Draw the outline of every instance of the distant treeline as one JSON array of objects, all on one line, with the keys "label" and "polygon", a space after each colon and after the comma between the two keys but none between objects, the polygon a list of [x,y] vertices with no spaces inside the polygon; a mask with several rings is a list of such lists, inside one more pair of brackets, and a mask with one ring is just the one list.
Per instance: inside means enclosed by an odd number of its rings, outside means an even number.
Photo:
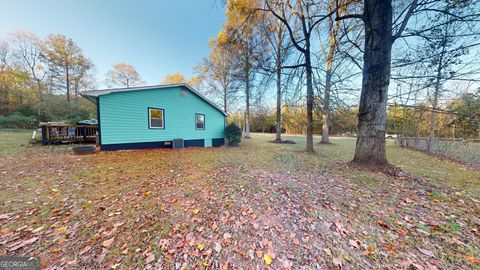
[{"label": "distant treeline", "polygon": [[[466,93],[457,98],[450,101],[446,107],[446,110],[436,110],[438,118],[436,122],[435,131],[438,137],[449,138],[478,138],[480,130],[480,92],[476,93]],[[427,105],[405,106],[398,104],[393,104],[388,108],[387,115],[387,134],[396,134],[408,137],[428,137],[430,130],[430,121],[432,113],[432,109]],[[356,134],[358,107],[349,107],[341,106],[332,110],[330,130],[331,134],[351,136]],[[285,106],[282,107],[282,133],[295,134],[306,134],[306,123],[305,119],[306,111],[304,106],[296,107]],[[276,112],[273,110],[255,110],[252,112],[250,125],[253,132],[276,133]],[[229,121],[234,122],[241,127],[245,126],[245,117],[242,112],[230,113]],[[321,134],[322,126],[322,115],[317,112],[314,116],[314,129],[316,134]]]}]

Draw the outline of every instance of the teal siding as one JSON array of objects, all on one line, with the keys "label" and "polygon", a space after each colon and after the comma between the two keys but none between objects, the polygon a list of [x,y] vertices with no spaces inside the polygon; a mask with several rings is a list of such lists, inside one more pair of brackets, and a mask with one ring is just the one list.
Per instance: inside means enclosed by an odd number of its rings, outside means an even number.
[{"label": "teal siding", "polygon": [[[174,138],[182,138],[186,140],[201,139],[205,139],[205,146],[211,146],[211,138],[224,138],[224,125],[225,117],[221,112],[189,90],[181,87],[174,87],[165,89],[155,89],[125,92],[120,92],[103,95],[99,98],[101,143],[104,145],[111,144],[136,143],[143,142],[171,141]],[[165,118],[164,129],[149,129],[148,121],[148,107],[164,109]],[[205,130],[199,130],[195,128],[195,113],[205,114]]]}]

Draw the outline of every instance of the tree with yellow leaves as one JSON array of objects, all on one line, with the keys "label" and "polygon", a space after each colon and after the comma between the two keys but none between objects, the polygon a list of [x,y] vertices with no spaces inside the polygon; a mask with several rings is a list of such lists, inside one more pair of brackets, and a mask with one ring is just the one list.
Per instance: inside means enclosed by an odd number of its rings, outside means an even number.
[{"label": "tree with yellow leaves", "polygon": [[176,73],[166,75],[161,81],[161,84],[174,84],[185,83],[186,81],[185,76],[180,72],[174,72]]},{"label": "tree with yellow leaves", "polygon": [[47,60],[49,68],[48,76],[51,83],[51,89],[60,91],[65,93],[68,101],[72,100],[71,99],[73,89],[75,96],[78,94],[80,86],[89,85],[94,79],[89,77],[94,66],[92,62],[84,56],[80,47],[70,38],[66,37],[63,35],[49,35],[46,40],[43,50],[43,53]]},{"label": "tree with yellow leaves", "polygon": [[252,95],[252,90],[254,87],[256,71],[255,70],[258,66],[259,54],[265,53],[265,49],[262,43],[262,39],[259,33],[263,17],[258,8],[259,4],[257,0],[231,0],[227,2],[227,10],[226,14],[227,20],[222,30],[218,36],[218,44],[225,47],[229,51],[234,52],[233,64],[237,81],[243,84],[243,88],[245,95],[245,138],[250,138],[250,114]]}]

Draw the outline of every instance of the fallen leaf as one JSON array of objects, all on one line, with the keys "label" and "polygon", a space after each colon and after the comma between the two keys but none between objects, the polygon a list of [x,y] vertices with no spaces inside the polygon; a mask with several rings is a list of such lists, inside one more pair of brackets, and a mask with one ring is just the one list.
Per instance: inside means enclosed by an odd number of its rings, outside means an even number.
[{"label": "fallen leaf", "polygon": [[91,246],[87,246],[80,251],[80,255],[82,255],[89,251],[91,248]]},{"label": "fallen leaf", "polygon": [[295,238],[292,239],[293,244],[298,245],[300,245],[300,243],[299,239],[295,237]]},{"label": "fallen leaf", "polygon": [[108,249],[104,248],[103,248],[101,253],[97,258],[96,260],[98,264],[102,263],[102,262],[107,254],[108,253]]},{"label": "fallen leaf", "polygon": [[476,264],[480,265],[480,259],[478,259],[472,256],[465,256],[466,259],[471,262]]},{"label": "fallen leaf", "polygon": [[31,244],[37,240],[39,238],[35,237],[32,237],[32,238],[13,244],[9,250],[11,252],[19,249],[27,245]]},{"label": "fallen leaf", "polygon": [[33,230],[32,233],[37,233],[44,229],[44,226],[40,226],[42,227],[39,227]]},{"label": "fallen leaf", "polygon": [[345,229],[345,228],[343,224],[339,221],[337,221],[334,223],[337,228],[339,232],[346,234],[349,232]]},{"label": "fallen leaf", "polygon": [[271,256],[265,253],[263,256],[263,259],[266,265],[270,265],[272,263],[272,259]]},{"label": "fallen leaf", "polygon": [[340,258],[333,258],[333,264],[340,269],[342,268],[342,262]]},{"label": "fallen leaf", "polygon": [[67,239],[65,238],[60,238],[57,242],[57,244],[61,244],[60,245],[67,241]]},{"label": "fallen leaf", "polygon": [[412,203],[415,201],[411,200],[413,199],[407,198],[405,200],[406,203]]},{"label": "fallen leaf", "polygon": [[59,234],[64,233],[67,229],[67,227],[58,227],[53,230],[54,234]]},{"label": "fallen leaf", "polygon": [[398,251],[394,248],[393,247],[388,245],[384,245],[385,249],[393,253],[398,253]]},{"label": "fallen leaf", "polygon": [[154,260],[154,253],[150,253],[150,255],[149,253],[146,259],[146,263],[149,264],[153,262]]},{"label": "fallen leaf", "polygon": [[7,213],[5,214],[1,214],[0,216],[0,220],[5,219],[9,219],[10,216],[14,214],[12,213]]},{"label": "fallen leaf", "polygon": [[283,268],[287,269],[291,269],[293,266],[293,262],[289,261],[288,259],[284,259],[282,263]]},{"label": "fallen leaf", "polygon": [[358,241],[353,240],[349,240],[350,245],[356,248],[359,248],[359,246],[357,242]]},{"label": "fallen leaf", "polygon": [[386,229],[389,229],[389,227],[385,222],[381,220],[377,220],[377,224],[382,227]]},{"label": "fallen leaf", "polygon": [[199,243],[197,246],[197,247],[201,252],[205,247],[205,245],[203,243]]},{"label": "fallen leaf", "polygon": [[215,242],[214,246],[214,250],[218,253],[222,250],[222,247],[220,243],[216,242]]},{"label": "fallen leaf", "polygon": [[124,225],[124,222],[119,222],[117,223],[116,223],[113,225],[115,228],[120,227]]},{"label": "fallen leaf", "polygon": [[396,228],[395,230],[399,235],[403,237],[407,235],[407,232],[404,230],[400,228]]},{"label": "fallen leaf", "polygon": [[426,255],[430,257],[435,257],[433,252],[429,250],[420,248],[417,247],[418,250],[425,255]]},{"label": "fallen leaf", "polygon": [[195,209],[191,212],[196,215],[201,211],[199,209]]},{"label": "fallen leaf", "polygon": [[115,238],[116,237],[112,237],[111,239],[106,240],[102,242],[102,246],[106,248],[109,248],[112,244]]},{"label": "fallen leaf", "polygon": [[62,250],[58,248],[54,248],[49,252],[54,253],[60,253],[61,251]]},{"label": "fallen leaf", "polygon": [[373,247],[369,246],[365,249],[364,254],[367,255],[375,253],[375,249]]},{"label": "fallen leaf", "polygon": [[230,239],[232,237],[230,233],[224,233],[223,238],[226,240]]},{"label": "fallen leaf", "polygon": [[1,232],[0,233],[0,238],[4,238],[9,237],[14,234],[13,233],[13,232],[9,230],[5,230]]}]

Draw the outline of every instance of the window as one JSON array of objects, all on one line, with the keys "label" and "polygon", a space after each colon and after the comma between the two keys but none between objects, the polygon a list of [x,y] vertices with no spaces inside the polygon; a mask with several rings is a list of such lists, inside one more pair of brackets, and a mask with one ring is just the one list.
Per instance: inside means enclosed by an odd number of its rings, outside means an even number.
[{"label": "window", "polygon": [[198,129],[203,130],[205,129],[205,115],[203,114],[196,114],[195,121],[196,119],[196,127],[197,131]]},{"label": "window", "polygon": [[162,109],[152,108],[148,108],[149,118],[149,128],[154,129],[164,129],[164,110]]}]

